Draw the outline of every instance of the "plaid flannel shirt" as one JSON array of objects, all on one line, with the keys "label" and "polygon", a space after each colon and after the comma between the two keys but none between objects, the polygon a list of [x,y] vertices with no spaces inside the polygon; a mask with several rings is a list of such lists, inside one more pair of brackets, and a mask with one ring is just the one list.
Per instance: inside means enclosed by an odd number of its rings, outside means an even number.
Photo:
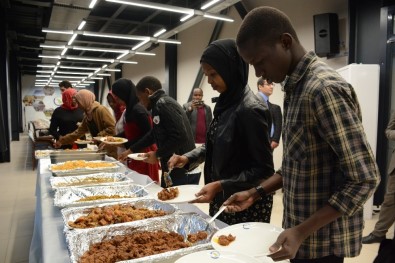
[{"label": "plaid flannel shirt", "polygon": [[380,180],[379,173],[372,151],[366,137],[361,121],[361,110],[353,87],[349,84],[335,71],[325,64],[319,61],[314,52],[309,52],[301,60],[294,71],[288,78],[285,84],[283,139],[284,149],[281,173],[283,177],[284,195],[284,215],[283,224],[284,228],[289,228],[297,225],[304,221],[319,209],[328,204],[337,210],[343,213],[343,216],[320,229],[303,242],[295,258],[319,258],[331,255],[342,257],[352,257],[360,254],[363,225],[363,204],[373,193]]}]

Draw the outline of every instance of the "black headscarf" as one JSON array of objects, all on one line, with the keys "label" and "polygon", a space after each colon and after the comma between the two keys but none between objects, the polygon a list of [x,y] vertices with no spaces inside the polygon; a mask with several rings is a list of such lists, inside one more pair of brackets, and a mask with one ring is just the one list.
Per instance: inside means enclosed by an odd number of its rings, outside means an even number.
[{"label": "black headscarf", "polygon": [[133,119],[133,111],[135,107],[139,102],[138,98],[136,94],[136,88],[134,84],[131,80],[125,78],[121,78],[114,82],[112,86],[112,93],[124,101],[126,105],[125,118],[126,121],[129,121]]},{"label": "black headscarf", "polygon": [[208,64],[212,66],[222,78],[227,86],[227,90],[220,95],[214,109],[214,116],[217,116],[230,107],[238,103],[241,99],[248,81],[248,64],[244,62],[240,55],[238,53],[235,40],[231,39],[222,39],[213,42],[207,46],[203,53],[200,61]]}]

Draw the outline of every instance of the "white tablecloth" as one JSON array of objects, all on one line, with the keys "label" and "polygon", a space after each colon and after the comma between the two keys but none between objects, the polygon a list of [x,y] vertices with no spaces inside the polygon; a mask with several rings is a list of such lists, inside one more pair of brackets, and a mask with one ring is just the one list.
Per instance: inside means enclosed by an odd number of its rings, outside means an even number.
[{"label": "white tablecloth", "polygon": [[[36,192],[36,206],[34,228],[29,255],[29,263],[54,263],[70,263],[68,251],[64,234],[63,233],[64,225],[59,208],[53,205],[53,199],[54,195],[50,186],[49,179],[52,175],[48,168],[50,164],[50,159],[41,159],[39,162],[37,171]],[[138,184],[145,185],[152,181],[148,176],[139,174],[123,167],[121,172],[125,172]],[[209,217],[193,204],[178,204],[177,206],[184,211],[189,212],[196,212],[205,218]],[[222,222],[216,220],[216,225],[220,228],[227,226]],[[154,184],[147,188],[148,191],[153,190],[160,187]]]}]

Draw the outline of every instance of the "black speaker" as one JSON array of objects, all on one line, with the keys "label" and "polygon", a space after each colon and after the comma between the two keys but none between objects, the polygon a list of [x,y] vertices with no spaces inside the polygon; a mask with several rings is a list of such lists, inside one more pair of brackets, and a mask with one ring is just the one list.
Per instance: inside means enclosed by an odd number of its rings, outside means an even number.
[{"label": "black speaker", "polygon": [[323,14],[318,14],[313,16],[314,20],[314,36],[315,52],[319,57],[323,57],[332,56],[335,54],[339,53],[339,33],[338,18],[337,14],[333,13],[325,13]]}]

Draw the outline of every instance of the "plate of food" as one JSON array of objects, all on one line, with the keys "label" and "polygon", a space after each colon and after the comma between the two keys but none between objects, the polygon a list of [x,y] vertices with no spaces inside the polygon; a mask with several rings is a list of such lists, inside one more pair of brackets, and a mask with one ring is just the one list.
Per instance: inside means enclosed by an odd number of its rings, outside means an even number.
[{"label": "plate of food", "polygon": [[88,144],[94,142],[91,140],[86,140],[78,139],[75,141],[73,141],[77,144]]},{"label": "plate of food", "polygon": [[154,193],[154,197],[158,200],[163,201],[161,202],[176,203],[187,203],[196,199],[196,198],[195,194],[199,192],[201,188],[201,186],[197,185],[180,185],[173,187],[165,188],[160,191]]},{"label": "plate of food", "polygon": [[100,140],[101,141],[107,144],[122,144],[127,142],[128,140],[126,138],[110,136],[104,136],[106,137],[101,137]]},{"label": "plate of food", "polygon": [[225,251],[230,252],[237,251],[241,251],[245,254],[255,257],[262,257],[269,254],[269,247],[274,244],[283,229],[268,223],[254,222],[249,222],[247,223],[240,223],[221,229],[214,234],[211,240],[211,243],[214,249],[222,252]]},{"label": "plate of food", "polygon": [[204,250],[200,251],[186,255],[182,257],[175,261],[175,263],[199,263],[204,262],[211,263],[209,262],[222,263],[239,263],[243,262],[256,263],[261,263],[258,260],[250,256],[236,252],[223,251],[211,250]]},{"label": "plate of food", "polygon": [[134,160],[139,160],[139,161],[147,159],[148,158],[144,156],[144,153],[131,153],[133,154],[129,154],[128,157]]}]

